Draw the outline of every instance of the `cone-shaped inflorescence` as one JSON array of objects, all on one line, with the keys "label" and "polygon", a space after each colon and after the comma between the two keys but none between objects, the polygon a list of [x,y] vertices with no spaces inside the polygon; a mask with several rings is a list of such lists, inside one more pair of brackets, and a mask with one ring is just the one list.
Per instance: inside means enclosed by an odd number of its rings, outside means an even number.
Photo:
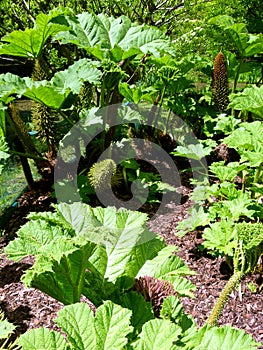
[{"label": "cone-shaped inflorescence", "polygon": [[214,62],[214,66],[212,84],[212,98],[215,105],[217,109],[221,112],[225,112],[229,103],[228,95],[229,91],[228,84],[228,80],[226,62],[224,54],[220,51],[217,55]]},{"label": "cone-shaped inflorescence", "polygon": [[160,313],[163,301],[167,297],[171,295],[177,295],[172,285],[169,281],[156,279],[150,276],[144,276],[136,280],[133,289],[137,291],[138,293],[143,295],[144,299],[147,301],[151,301],[155,317],[160,317]]},{"label": "cone-shaped inflorescence", "polygon": [[[55,146],[56,142],[57,128],[58,114],[54,111],[48,107],[39,103],[34,102],[32,109],[32,122],[37,133],[38,138],[43,142],[47,144],[48,148],[49,156],[51,158],[55,157]],[[36,81],[49,80],[51,76],[49,69],[45,61],[41,56],[35,60],[35,65],[32,74],[32,79]]]}]

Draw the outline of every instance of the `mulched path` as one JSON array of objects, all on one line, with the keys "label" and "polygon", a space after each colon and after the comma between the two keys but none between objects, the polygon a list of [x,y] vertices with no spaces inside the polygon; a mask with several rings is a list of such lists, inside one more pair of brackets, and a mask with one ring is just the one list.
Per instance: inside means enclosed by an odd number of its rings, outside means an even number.
[{"label": "mulched path", "polygon": [[[224,270],[223,259],[210,257],[206,252],[200,252],[198,245],[202,244],[201,232],[197,231],[179,239],[176,235],[176,227],[178,222],[185,218],[191,204],[188,198],[190,190],[186,187],[181,187],[184,200],[182,205],[176,205],[172,203],[165,214],[156,216],[149,222],[149,227],[154,231],[163,236],[168,244],[175,244],[179,249],[178,254],[191,269],[196,271],[196,275],[188,277],[196,286],[195,298],[181,298],[186,312],[192,315],[199,326],[203,325],[207,319],[215,302],[229,277]],[[17,326],[16,335],[23,333],[29,329],[43,326],[53,329],[58,329],[53,321],[57,312],[64,306],[52,298],[33,288],[26,289],[20,279],[23,274],[33,263],[32,257],[26,258],[18,263],[14,263],[2,256],[0,263],[0,307],[4,312],[7,318]],[[247,283],[252,281],[259,286],[262,282],[262,275],[247,276],[236,291],[232,293],[219,320],[220,325],[228,324],[243,329],[258,341],[263,343],[262,312],[262,290],[254,294],[247,288]],[[25,194],[19,199],[20,206],[6,227],[6,235],[0,241],[1,252],[7,243],[6,238],[10,236],[10,232],[14,232],[19,226],[25,222],[24,216],[32,207],[36,210],[45,210],[51,204],[50,194],[51,190],[45,184],[40,191],[36,189]],[[263,345],[258,348],[263,349]]]}]

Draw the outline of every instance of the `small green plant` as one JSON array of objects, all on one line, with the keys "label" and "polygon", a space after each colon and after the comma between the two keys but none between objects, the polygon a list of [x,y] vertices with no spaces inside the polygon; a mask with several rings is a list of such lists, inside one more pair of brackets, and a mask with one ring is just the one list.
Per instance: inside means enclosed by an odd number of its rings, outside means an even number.
[{"label": "small green plant", "polygon": [[238,223],[234,226],[233,231],[233,239],[234,243],[233,248],[233,260],[234,272],[233,274],[222,291],[207,321],[208,324],[213,326],[216,325],[219,318],[226,302],[227,302],[229,296],[234,289],[239,283],[243,276],[254,270],[258,263],[259,258],[263,253],[263,224],[257,223],[253,224],[244,222],[242,223]]},{"label": "small green plant", "polygon": [[253,282],[248,282],[246,285],[249,290],[253,293],[256,293],[257,291],[257,285]]},{"label": "small green plant", "polygon": [[[214,162],[209,166],[210,174],[210,182],[202,182],[194,183],[195,187],[191,195],[191,199],[196,202],[191,210],[193,214],[187,219],[179,223],[178,227],[180,236],[193,230],[197,227],[212,224],[220,219],[226,220],[235,223],[245,218],[252,220],[263,217],[262,208],[260,201],[262,194],[262,153],[263,147],[262,140],[263,136],[262,127],[262,122],[256,121],[251,123],[245,122],[237,124],[237,127],[227,136],[222,140],[222,144],[224,144],[231,148],[235,149],[240,158],[240,161],[230,162],[222,161]],[[208,154],[212,149],[207,148],[208,153],[199,145],[190,145],[183,148],[180,145],[173,154],[196,159],[201,159],[200,149],[198,153],[197,146],[201,149],[203,154]],[[214,226],[214,230],[221,230],[219,223]],[[209,234],[207,229],[204,234]],[[198,218],[196,223],[194,217]],[[196,215],[197,211],[200,214]]]},{"label": "small green plant", "polygon": [[11,323],[7,320],[5,318],[4,314],[0,308],[0,350],[16,350],[21,349],[21,347],[17,345],[17,340],[12,342],[10,342],[10,336],[13,334],[16,327]]},{"label": "small green plant", "polygon": [[249,112],[253,113],[254,117],[254,119],[258,119],[262,120],[263,118],[263,87],[258,87],[254,85],[250,87],[247,87],[241,92],[234,94],[233,93],[230,97],[231,103],[230,101],[229,107],[231,107],[236,110],[240,111],[240,116],[244,115],[243,116],[245,120],[246,114]]}]

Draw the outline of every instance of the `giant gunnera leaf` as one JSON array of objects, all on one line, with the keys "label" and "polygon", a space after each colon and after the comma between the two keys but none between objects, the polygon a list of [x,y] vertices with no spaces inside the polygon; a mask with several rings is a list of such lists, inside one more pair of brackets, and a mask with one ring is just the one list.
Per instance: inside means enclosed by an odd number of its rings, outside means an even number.
[{"label": "giant gunnera leaf", "polygon": [[[48,39],[56,34],[61,30],[65,31],[68,27],[59,23],[60,19],[61,11],[56,10],[46,14],[41,13],[37,17],[35,23],[34,28],[28,28],[23,31],[21,30],[17,30],[5,35],[1,40],[8,43],[0,45],[0,54],[23,57],[38,58],[41,54],[43,48]],[[57,23],[52,23],[52,20],[58,16]]]},{"label": "giant gunnera leaf", "polygon": [[35,329],[24,334],[20,337],[19,342],[23,350],[68,350],[72,349],[77,350],[122,350],[128,342],[127,335],[132,332],[133,328],[130,324],[131,311],[109,301],[105,301],[103,305],[98,308],[95,317],[87,303],[77,303],[73,305],[67,306],[58,312],[58,317],[55,321],[60,328],[67,336],[67,341],[60,333],[43,328]]},{"label": "giant gunnera leaf", "polygon": [[[76,202],[72,204],[60,203],[56,208],[56,212],[34,213],[29,214],[29,221],[18,230],[16,239],[9,243],[5,250],[8,258],[17,261],[29,255],[35,256],[35,263],[32,268],[28,270],[22,279],[27,286],[37,288],[65,304],[71,304],[79,301],[82,293],[98,307],[105,299],[121,300],[121,296],[132,288],[136,278],[146,275],[169,281],[180,294],[190,295],[193,285],[182,277],[192,273],[175,254],[176,247],[172,246],[166,247],[163,239],[148,230],[146,226],[147,215],[136,211],[130,211],[123,208],[119,209],[112,207],[103,208],[99,207],[94,208],[86,204]],[[125,299],[125,304],[129,306],[129,301]]]},{"label": "giant gunnera leaf", "polygon": [[262,121],[255,121],[253,122],[245,122],[241,123],[239,127],[223,140],[224,143],[228,145],[228,146],[237,150],[241,157],[240,162],[248,162],[250,167],[260,167],[263,160],[262,156],[263,152],[263,125]]},{"label": "giant gunnera leaf", "polygon": [[132,344],[132,349],[137,350],[161,350],[159,349],[171,350],[176,349],[174,346],[175,341],[177,340],[182,331],[180,327],[168,320],[155,319],[149,321],[142,327],[142,331],[139,335],[139,339]]},{"label": "giant gunnera leaf", "polygon": [[246,111],[251,112],[261,119],[263,119],[263,86],[259,87],[255,86],[251,86],[244,89],[243,91],[236,94],[231,95],[230,97],[231,103],[230,101],[229,107],[231,107],[237,110]]},{"label": "giant gunnera leaf", "polygon": [[186,324],[185,319],[186,316],[177,301],[170,300],[173,310],[172,314],[177,318],[166,319],[168,318],[148,320],[144,323],[141,330],[136,334],[131,324],[131,320],[133,316],[132,311],[108,300],[96,310],[95,316],[87,303],[78,303],[67,306],[58,312],[58,318],[54,320],[66,337],[55,331],[43,328],[35,329],[28,331],[19,338],[19,344],[23,350],[114,350],[130,349],[137,350],[174,350],[178,349],[191,350],[256,350],[258,343],[249,335],[242,330],[236,329],[229,326],[217,327],[205,326],[199,329],[194,325],[192,320]]},{"label": "giant gunnera leaf", "polygon": [[213,327],[205,326],[199,330],[197,334],[189,341],[187,349],[192,350],[223,350],[256,350],[259,344],[253,339],[251,335],[247,334],[242,330],[233,328],[230,326],[217,327]]},{"label": "giant gunnera leaf", "polygon": [[172,48],[169,39],[158,29],[144,25],[133,24],[125,15],[118,18],[109,17],[103,14],[97,15],[93,13],[87,13],[85,12],[74,17],[66,16],[67,23],[70,28],[70,31],[61,32],[56,36],[63,44],[67,44],[71,43],[75,44],[79,47],[85,49],[97,58],[101,60],[105,58],[109,58],[117,62],[141,53],[145,54],[150,53],[159,57],[162,52],[171,52]]},{"label": "giant gunnera leaf", "polygon": [[70,94],[77,94],[79,93],[84,82],[88,82],[92,84],[96,84],[99,83],[102,73],[98,68],[100,63],[86,59],[82,59],[77,61],[66,69],[67,70],[57,72],[50,81],[42,80],[44,81],[34,81],[28,77],[22,78],[14,74],[9,73],[0,75],[0,98],[4,100],[11,95],[23,96],[42,104],[55,109],[63,108],[63,105]]}]

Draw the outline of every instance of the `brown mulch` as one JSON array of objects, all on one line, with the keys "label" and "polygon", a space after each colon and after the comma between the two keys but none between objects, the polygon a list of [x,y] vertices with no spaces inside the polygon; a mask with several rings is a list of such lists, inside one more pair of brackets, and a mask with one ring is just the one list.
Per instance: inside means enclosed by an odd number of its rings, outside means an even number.
[{"label": "brown mulch", "polygon": [[[196,231],[182,238],[176,237],[176,229],[177,223],[187,216],[187,212],[191,204],[188,198],[190,190],[182,186],[183,203],[179,205],[171,203],[165,214],[155,216],[149,223],[149,227],[163,237],[168,244],[175,244],[179,249],[178,254],[191,269],[195,271],[196,275],[187,277],[196,285],[195,298],[181,298],[186,312],[192,315],[199,326],[203,325],[207,319],[215,302],[229,277],[225,268],[222,258],[215,258],[206,253],[199,250],[198,246],[202,243],[201,232]],[[20,279],[23,274],[33,263],[33,259],[28,257],[16,264],[3,256],[0,260],[0,307],[4,312],[7,318],[17,326],[16,335],[23,333],[27,330],[43,326],[57,330],[53,319],[57,317],[56,313],[63,307],[61,303],[33,288],[26,289]],[[262,282],[262,275],[254,275],[245,278],[238,289],[231,294],[219,321],[220,325],[230,324],[235,327],[243,329],[250,334],[259,342],[263,343],[262,312],[262,291],[259,287]],[[25,215],[31,210],[46,210],[53,201],[50,197],[51,189],[43,183],[40,191],[36,189],[25,194],[19,199],[19,207],[6,226],[6,234],[0,242],[1,252],[7,243],[7,239],[19,226],[25,222]],[[252,281],[258,286],[258,293],[253,293],[247,288],[247,283]],[[263,345],[258,348],[263,349]]]},{"label": "brown mulch", "polygon": [[[179,249],[177,254],[192,270],[196,272],[196,275],[187,277],[196,287],[195,298],[181,298],[186,313],[191,314],[194,318],[198,326],[204,325],[213,307],[226,283],[229,278],[231,273],[227,267],[223,258],[215,258],[198,248],[203,242],[201,232],[196,231],[181,238],[176,235],[176,227],[179,221],[185,218],[190,205],[189,200],[186,203],[175,207],[171,213],[165,215],[161,215],[150,223],[150,228],[159,234],[165,239],[166,243],[176,245]],[[233,292],[232,292],[219,320],[219,325],[230,325],[234,327],[242,329],[253,336],[256,341],[262,343],[259,349],[263,349],[263,302],[262,296],[263,292],[262,288],[263,278],[263,274],[254,274],[256,275],[247,276],[242,280],[239,287]],[[247,286],[248,282],[253,282],[257,287],[257,292],[253,293]]]}]

